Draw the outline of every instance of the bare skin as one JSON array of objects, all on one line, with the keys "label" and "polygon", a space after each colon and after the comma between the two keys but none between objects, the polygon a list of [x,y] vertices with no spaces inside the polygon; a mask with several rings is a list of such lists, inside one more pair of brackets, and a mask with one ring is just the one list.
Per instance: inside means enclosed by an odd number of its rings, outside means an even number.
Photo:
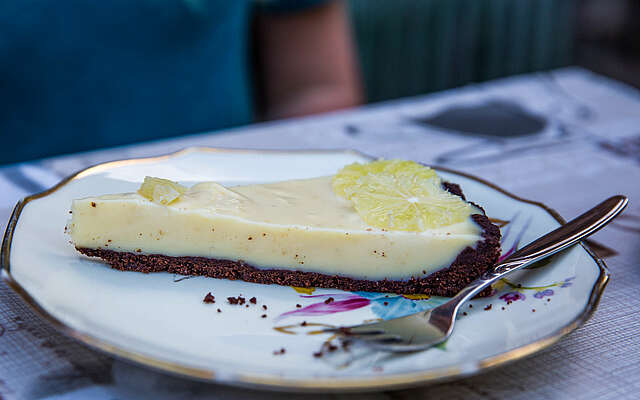
[{"label": "bare skin", "polygon": [[299,13],[259,15],[256,22],[255,41],[257,64],[256,72],[260,88],[259,97],[261,101],[262,117],[266,119],[277,119],[324,112],[359,105],[363,100],[362,87],[346,10],[342,1],[333,1]]}]

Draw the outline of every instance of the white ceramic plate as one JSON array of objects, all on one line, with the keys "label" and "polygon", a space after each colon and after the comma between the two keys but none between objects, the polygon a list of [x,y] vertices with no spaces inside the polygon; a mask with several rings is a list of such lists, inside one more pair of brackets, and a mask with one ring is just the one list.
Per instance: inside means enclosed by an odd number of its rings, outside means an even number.
[{"label": "white ceramic plate", "polygon": [[[188,377],[230,384],[287,390],[368,390],[415,385],[474,373],[522,357],[544,348],[583,323],[595,308],[609,275],[605,267],[586,247],[576,246],[542,267],[517,273],[497,287],[495,295],[467,305],[452,336],[443,346],[414,354],[392,355],[355,347],[348,352],[339,349],[318,359],[312,355],[329,339],[329,334],[313,334],[319,326],[353,324],[377,318],[392,318],[439,305],[444,298],[417,298],[413,296],[318,289],[305,292],[294,288],[197,277],[187,279],[167,273],[146,274],[113,270],[106,265],[79,255],[63,232],[72,198],[135,190],[145,175],[159,176],[188,184],[207,179],[229,184],[274,181],[331,174],[347,163],[368,160],[366,156],[350,151],[302,151],[298,152],[223,150],[196,148],[166,156],[108,163],[84,170],[44,193],[26,198],[17,205],[5,235],[2,250],[3,278],[39,313],[64,332],[91,346],[123,358]],[[562,220],[556,213],[541,204],[523,200],[481,180],[451,171],[439,170],[443,178],[460,184],[467,198],[484,206],[489,217],[503,222],[504,251],[531,240],[559,226]],[[226,304],[227,296],[257,297],[257,305],[241,306]],[[203,297],[210,291],[216,296],[216,304],[203,304]],[[325,305],[326,298],[333,297],[335,301]],[[284,347],[286,354],[273,354]]]}]

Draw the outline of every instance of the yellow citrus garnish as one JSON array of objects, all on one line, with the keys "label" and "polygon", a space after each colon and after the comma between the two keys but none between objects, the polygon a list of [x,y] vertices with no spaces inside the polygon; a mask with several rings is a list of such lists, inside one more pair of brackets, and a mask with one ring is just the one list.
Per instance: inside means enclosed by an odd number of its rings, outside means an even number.
[{"label": "yellow citrus garnish", "polygon": [[146,176],[138,191],[139,194],[153,202],[165,205],[170,204],[178,199],[183,194],[187,191],[187,188],[175,182],[165,179]]},{"label": "yellow citrus garnish", "polygon": [[368,225],[384,229],[406,231],[422,231],[461,222],[471,214],[472,207],[460,198],[444,190],[441,180],[432,169],[412,161],[390,160],[381,160],[365,164],[354,163],[345,167],[335,175],[332,182],[335,193],[346,199],[351,200],[357,212]]}]

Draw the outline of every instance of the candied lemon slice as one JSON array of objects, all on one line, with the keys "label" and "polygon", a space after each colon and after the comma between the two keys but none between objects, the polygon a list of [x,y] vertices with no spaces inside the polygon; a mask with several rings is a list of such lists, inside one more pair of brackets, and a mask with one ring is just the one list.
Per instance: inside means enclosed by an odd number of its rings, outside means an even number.
[{"label": "candied lemon slice", "polygon": [[138,191],[139,194],[152,201],[164,205],[168,205],[175,201],[183,194],[187,191],[186,187],[170,180],[146,176]]},{"label": "candied lemon slice", "polygon": [[464,221],[472,213],[472,206],[460,198],[446,191],[442,186],[442,181],[432,169],[412,161],[390,160],[380,160],[366,164],[355,163],[345,167],[335,175],[332,182],[335,193],[344,198],[352,201],[357,212],[368,225],[389,230],[418,231],[445,226]]}]

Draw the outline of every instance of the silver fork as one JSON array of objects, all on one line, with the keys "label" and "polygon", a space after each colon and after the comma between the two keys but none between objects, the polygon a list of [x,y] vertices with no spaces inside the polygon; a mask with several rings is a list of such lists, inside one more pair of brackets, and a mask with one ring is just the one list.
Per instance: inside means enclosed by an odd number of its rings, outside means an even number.
[{"label": "silver fork", "polygon": [[462,290],[447,302],[433,309],[403,317],[375,323],[328,329],[323,331],[335,333],[348,340],[358,340],[380,350],[396,352],[406,352],[423,350],[443,342],[451,335],[459,308],[466,301],[472,298],[490,285],[512,272],[521,269],[567,248],[594,233],[612,220],[626,207],[628,200],[625,196],[617,195],[606,200],[590,210],[555,230],[541,237],[524,247],[496,265]]}]

